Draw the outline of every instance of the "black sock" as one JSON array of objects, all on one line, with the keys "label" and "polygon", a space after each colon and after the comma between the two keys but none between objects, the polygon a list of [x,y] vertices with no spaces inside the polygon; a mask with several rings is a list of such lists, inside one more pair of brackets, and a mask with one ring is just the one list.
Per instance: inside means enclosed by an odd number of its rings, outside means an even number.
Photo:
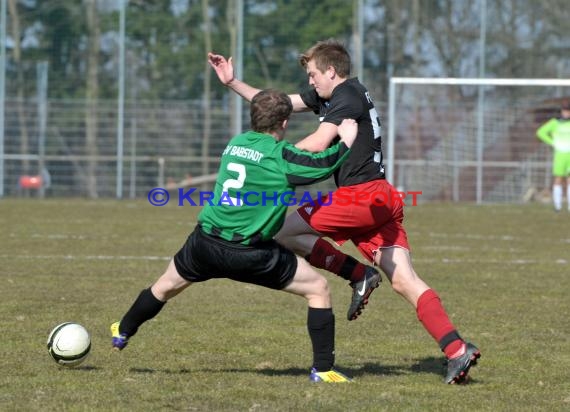
[{"label": "black sock", "polygon": [[327,371],[333,368],[335,357],[335,319],[332,308],[313,308],[309,307],[308,312],[307,325],[312,344],[313,352],[313,367],[318,371]]},{"label": "black sock", "polygon": [[165,303],[159,300],[154,296],[149,288],[142,291],[132,305],[120,322],[119,328],[119,332],[127,334],[129,337],[134,335],[142,324],[156,316],[161,310]]}]

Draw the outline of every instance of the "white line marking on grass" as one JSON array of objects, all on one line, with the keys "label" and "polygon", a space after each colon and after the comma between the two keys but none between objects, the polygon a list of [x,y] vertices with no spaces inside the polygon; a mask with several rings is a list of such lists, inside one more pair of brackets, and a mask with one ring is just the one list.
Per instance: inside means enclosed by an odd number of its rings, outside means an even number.
[{"label": "white line marking on grass", "polygon": [[519,240],[524,238],[522,237],[516,237],[509,235],[491,235],[475,234],[453,233],[454,234],[447,233],[443,233],[429,232],[428,235],[429,237],[438,238],[458,238],[462,239],[485,240],[502,240],[506,241]]},{"label": "white line marking on grass", "polygon": [[546,260],[526,259],[514,259],[510,260],[498,259],[457,259],[443,258],[439,259],[427,258],[414,258],[413,260],[416,262],[429,263],[439,263],[460,264],[464,263],[475,264],[479,263],[490,264],[511,264],[516,265],[539,264],[551,263],[560,264],[564,265],[570,263],[567,259]]},{"label": "white line marking on grass", "polygon": [[84,240],[88,238],[86,235],[78,235],[56,234],[50,234],[46,235],[38,234],[33,234],[29,237],[34,238],[40,238],[55,239],[59,240],[63,239]]},{"label": "white line marking on grass", "polygon": [[[528,236],[499,235],[470,234],[456,233],[447,233],[427,232],[427,237],[434,238],[452,239],[469,240],[473,240],[492,241],[496,240],[503,241],[525,241],[530,240]],[[559,239],[555,238],[545,238],[544,240],[555,244],[559,243],[570,243],[570,238],[563,238]],[[418,232],[414,232],[414,236],[422,237],[420,236],[426,236],[425,233]]]},{"label": "white line marking on grass", "polygon": [[169,260],[173,257],[155,256],[121,256],[99,255],[86,256],[68,255],[0,255],[0,258],[19,259],[52,259],[75,260],[143,260],[156,261]]},{"label": "white line marking on grass", "polygon": [[[75,260],[136,260],[159,261],[168,261],[173,257],[161,256],[132,256],[90,255],[83,256],[79,255],[0,255],[0,259],[52,259]],[[518,265],[537,264],[554,263],[564,265],[569,264],[570,261],[561,258],[554,260],[518,259],[505,260],[503,259],[483,259],[479,258],[475,259],[460,259],[443,258],[439,259],[429,258],[414,258],[414,261],[426,263],[438,263],[459,264],[463,263],[508,264]]]},{"label": "white line marking on grass", "polygon": [[431,245],[429,246],[425,246],[417,247],[422,249],[423,250],[435,250],[440,251],[444,250],[463,251],[469,251],[473,249],[470,247],[459,246],[443,245]]}]

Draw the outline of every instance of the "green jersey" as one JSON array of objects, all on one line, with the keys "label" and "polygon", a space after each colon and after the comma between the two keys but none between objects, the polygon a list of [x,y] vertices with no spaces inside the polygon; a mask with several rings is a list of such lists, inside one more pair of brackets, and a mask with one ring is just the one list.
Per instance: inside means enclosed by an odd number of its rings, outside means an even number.
[{"label": "green jersey", "polygon": [[313,153],[300,150],[286,141],[277,141],[270,135],[249,131],[232,138],[222,154],[220,167],[212,196],[205,205],[198,217],[198,221],[205,232],[227,240],[247,244],[272,238],[282,226],[296,186],[311,184],[329,177],[347,157],[349,152],[348,148],[342,141],[320,153]]},{"label": "green jersey", "polygon": [[539,139],[553,147],[555,151],[563,153],[570,153],[570,119],[558,118],[553,118],[548,121],[537,130],[537,135]]}]

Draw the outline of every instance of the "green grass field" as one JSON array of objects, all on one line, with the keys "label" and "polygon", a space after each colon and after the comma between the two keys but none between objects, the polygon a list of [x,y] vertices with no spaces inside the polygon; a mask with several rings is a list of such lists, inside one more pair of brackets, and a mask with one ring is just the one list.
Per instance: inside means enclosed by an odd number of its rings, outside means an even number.
[{"label": "green grass field", "polygon": [[[196,207],[152,207],[146,201],[26,200],[0,199],[0,310],[2,321],[0,361],[0,411],[165,411],[394,411],[482,410],[487,411],[570,411],[570,213],[555,214],[549,206],[427,204],[407,209],[407,224],[416,270],[440,295],[452,319],[464,337],[479,345],[483,355],[467,386],[443,385],[443,357],[437,346],[418,321],[412,308],[390,289],[386,281],[374,294],[363,316],[353,323],[344,319],[351,292],[344,281],[329,274],[337,322],[337,367],[355,377],[354,384],[310,384],[307,377],[312,355],[306,327],[306,305],[303,298],[221,279],[193,286],[167,304],[159,316],[143,326],[124,352],[111,352],[108,326],[125,312],[140,291],[162,273],[171,255],[177,251],[196,222]],[[77,369],[59,368],[48,356],[44,343],[51,328],[64,321],[76,321],[86,326],[92,334],[92,351],[88,359]]]}]

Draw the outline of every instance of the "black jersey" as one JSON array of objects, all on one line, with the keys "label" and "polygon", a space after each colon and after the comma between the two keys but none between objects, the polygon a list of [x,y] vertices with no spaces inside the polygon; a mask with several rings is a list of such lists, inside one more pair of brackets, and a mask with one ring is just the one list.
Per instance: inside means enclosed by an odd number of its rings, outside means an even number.
[{"label": "black jersey", "polygon": [[336,86],[329,100],[321,99],[313,88],[300,94],[304,104],[320,116],[318,120],[338,125],[346,118],[352,118],[358,122],[358,134],[347,159],[334,174],[337,186],[349,186],[379,179],[384,179],[385,177],[381,144],[381,125],[379,117],[368,91],[356,78],[351,78]]}]

